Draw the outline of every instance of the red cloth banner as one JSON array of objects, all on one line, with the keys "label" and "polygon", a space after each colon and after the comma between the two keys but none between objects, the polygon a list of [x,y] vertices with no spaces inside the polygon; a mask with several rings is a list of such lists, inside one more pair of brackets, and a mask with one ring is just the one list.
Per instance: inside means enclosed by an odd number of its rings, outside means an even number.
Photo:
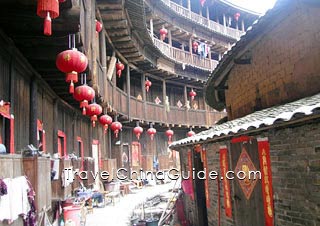
[{"label": "red cloth banner", "polygon": [[211,207],[210,206],[209,190],[208,177],[208,171],[207,156],[206,150],[202,149],[202,154],[203,166],[205,170],[206,174],[205,187],[206,203],[207,208]]},{"label": "red cloth banner", "polygon": [[265,226],[273,226],[274,224],[274,219],[273,200],[272,179],[271,169],[270,154],[270,146],[267,138],[263,138],[265,139],[258,139],[258,147],[260,164],[262,181],[262,191],[264,207],[265,222]]},{"label": "red cloth banner", "polygon": [[226,178],[225,177],[228,170],[229,170],[228,165],[228,151],[226,146],[222,146],[221,148],[220,146],[220,172],[223,179],[222,183],[223,181],[224,198],[225,212],[226,216],[230,218],[232,217],[232,213],[231,196],[230,184],[228,179]]},{"label": "red cloth banner", "polygon": [[10,120],[10,154],[14,154],[15,152],[15,148],[14,133],[14,117],[15,116],[11,115]]},{"label": "red cloth banner", "polygon": [[[192,167],[192,153],[189,149],[188,154],[188,160],[189,174],[190,178],[188,179],[192,182],[190,184],[191,186],[191,190],[194,191],[193,185],[192,174],[192,170],[193,172]],[[194,200],[194,192],[192,192],[191,197],[192,200]]]}]

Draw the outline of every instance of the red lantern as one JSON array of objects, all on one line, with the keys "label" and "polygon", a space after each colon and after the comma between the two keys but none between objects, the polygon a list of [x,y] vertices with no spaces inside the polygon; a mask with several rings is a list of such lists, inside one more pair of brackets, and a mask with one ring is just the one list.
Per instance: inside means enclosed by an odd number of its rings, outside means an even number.
[{"label": "red lantern", "polygon": [[111,128],[114,132],[116,139],[118,136],[119,131],[122,129],[122,124],[120,122],[116,121],[117,122],[113,122],[111,125]]},{"label": "red lantern", "polygon": [[97,33],[101,32],[101,31],[103,27],[102,23],[100,21],[96,20],[95,19],[96,25],[96,31]]},{"label": "red lantern", "polygon": [[123,69],[124,71],[124,66],[121,62],[117,62],[119,63],[116,63],[116,68],[117,74],[120,79],[122,71]]},{"label": "red lantern", "polygon": [[200,3],[202,7],[203,7],[206,1],[207,0],[200,0]]},{"label": "red lantern", "polygon": [[191,130],[187,133],[188,138],[189,137],[191,137],[195,135],[195,132]]},{"label": "red lantern", "polygon": [[192,47],[195,53],[196,52],[197,52],[199,44],[197,43],[199,42],[194,41],[193,40]]},{"label": "red lantern", "polygon": [[88,107],[88,102],[92,100],[95,96],[95,92],[94,89],[89,86],[85,84],[82,85],[75,88],[75,91],[73,95],[74,99],[80,102],[81,102],[79,107],[83,109],[82,114],[85,115],[86,115],[86,107]]},{"label": "red lantern", "polygon": [[166,29],[163,27],[162,27],[159,32],[160,32],[160,38],[162,42],[166,37],[166,36],[168,33],[167,29]]},{"label": "red lantern", "polygon": [[239,20],[240,14],[241,13],[236,13],[234,14],[234,18],[237,22]]},{"label": "red lantern", "polygon": [[50,36],[52,34],[51,19],[57,18],[59,15],[59,2],[56,0],[38,0],[37,9],[37,15],[42,18],[44,18],[44,35]]},{"label": "red lantern", "polygon": [[172,138],[172,137],[174,134],[173,130],[169,129],[168,129],[165,133],[168,138],[168,141],[171,142]]},{"label": "red lantern", "polygon": [[86,56],[81,52],[74,48],[70,50],[66,50],[58,54],[56,60],[56,65],[59,70],[65,73],[66,73],[66,82],[70,82],[69,91],[70,93],[74,93],[74,83],[78,83],[78,73],[80,73],[86,70],[88,64],[88,60]]},{"label": "red lantern", "polygon": [[192,88],[190,92],[189,93],[189,97],[190,95],[192,102],[197,94]]},{"label": "red lantern", "polygon": [[102,124],[104,127],[104,133],[106,134],[108,128],[108,124],[109,126],[112,122],[112,118],[108,115],[107,114],[100,116],[99,120],[100,124]]},{"label": "red lantern", "polygon": [[151,140],[155,139],[154,138],[154,136],[156,133],[157,132],[156,129],[155,129],[152,127],[148,129],[147,132],[150,136]]},{"label": "red lantern", "polygon": [[148,81],[148,77],[147,80],[145,82],[145,87],[147,92],[148,92],[150,87],[151,87],[152,83],[149,79]]},{"label": "red lantern", "polygon": [[90,116],[91,116],[91,120],[93,124],[93,127],[95,127],[95,121],[97,121],[97,116],[101,114],[102,112],[102,108],[99,104],[93,103],[89,105],[88,104],[87,111],[87,115]]},{"label": "red lantern", "polygon": [[140,139],[140,136],[143,131],[143,128],[139,126],[136,126],[133,130],[133,131],[135,134],[138,140]]}]

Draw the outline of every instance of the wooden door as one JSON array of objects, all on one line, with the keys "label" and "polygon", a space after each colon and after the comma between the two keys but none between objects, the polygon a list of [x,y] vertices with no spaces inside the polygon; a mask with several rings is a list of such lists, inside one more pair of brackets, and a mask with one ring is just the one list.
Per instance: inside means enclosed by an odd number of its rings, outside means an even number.
[{"label": "wooden door", "polygon": [[[230,153],[231,157],[231,168],[235,173],[235,178],[232,182],[234,187],[234,191],[235,209],[234,207],[236,226],[261,226],[265,225],[263,203],[263,199],[261,187],[261,180],[250,180],[246,179],[244,180],[240,180],[236,177],[236,173],[240,170],[245,172],[252,171],[260,171],[259,155],[257,142],[255,139],[245,142],[231,143],[231,149]],[[241,176],[245,174],[240,174]]]},{"label": "wooden door", "polygon": [[[201,226],[208,226],[207,210],[206,203],[205,186],[204,179],[199,179],[196,175],[195,180],[195,189],[196,195],[197,211],[198,211],[197,215],[198,221],[196,225]],[[201,160],[201,156],[199,152],[194,152],[194,167],[196,172],[202,171],[204,170],[202,161]]]}]

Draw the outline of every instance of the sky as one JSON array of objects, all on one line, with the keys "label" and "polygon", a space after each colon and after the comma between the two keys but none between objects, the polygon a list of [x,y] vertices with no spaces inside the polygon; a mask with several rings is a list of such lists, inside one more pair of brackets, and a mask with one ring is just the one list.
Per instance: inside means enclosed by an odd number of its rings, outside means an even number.
[{"label": "sky", "polygon": [[272,8],[274,5],[276,1],[277,0],[228,0],[228,1],[233,3],[244,8],[246,8],[254,11],[257,12],[263,13],[270,8]]}]

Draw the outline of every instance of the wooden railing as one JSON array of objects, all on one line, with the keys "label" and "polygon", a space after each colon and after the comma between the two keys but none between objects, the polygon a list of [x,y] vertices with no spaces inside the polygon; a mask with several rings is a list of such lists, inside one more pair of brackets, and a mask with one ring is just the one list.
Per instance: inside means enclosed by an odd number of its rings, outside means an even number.
[{"label": "wooden railing", "polygon": [[217,65],[218,61],[213,60],[206,58],[202,58],[198,55],[192,54],[189,52],[184,51],[180,49],[173,47],[166,43],[154,37],[152,37],[153,39],[154,45],[165,55],[171,59],[178,62],[192,65],[201,68],[209,70],[213,70]]},{"label": "wooden railing", "polygon": [[[98,67],[100,71],[99,72],[98,84],[100,93],[103,97],[104,101],[108,102],[116,112],[124,115],[128,115],[131,119],[138,120],[142,120],[146,121],[163,123],[168,124],[184,125],[203,126],[210,126],[220,119],[225,116],[225,113],[203,110],[194,110],[192,109],[188,110],[184,108],[179,108],[174,106],[170,106],[170,111],[166,110],[164,105],[161,105],[150,102],[145,102],[136,98],[137,97],[130,96],[129,105],[128,104],[128,97],[127,93],[115,86],[110,80],[106,78],[103,81],[102,76],[103,72],[101,67]],[[208,66],[210,61],[204,61]],[[179,57],[184,57],[180,55]]]},{"label": "wooden railing", "polygon": [[244,32],[239,30],[228,27],[226,27],[214,21],[208,19],[200,15],[195,13],[180,5],[176,3],[169,0],[161,0],[163,3],[167,5],[170,9],[174,11],[178,14],[188,19],[209,29],[224,35],[235,39],[238,40],[240,37]]}]

